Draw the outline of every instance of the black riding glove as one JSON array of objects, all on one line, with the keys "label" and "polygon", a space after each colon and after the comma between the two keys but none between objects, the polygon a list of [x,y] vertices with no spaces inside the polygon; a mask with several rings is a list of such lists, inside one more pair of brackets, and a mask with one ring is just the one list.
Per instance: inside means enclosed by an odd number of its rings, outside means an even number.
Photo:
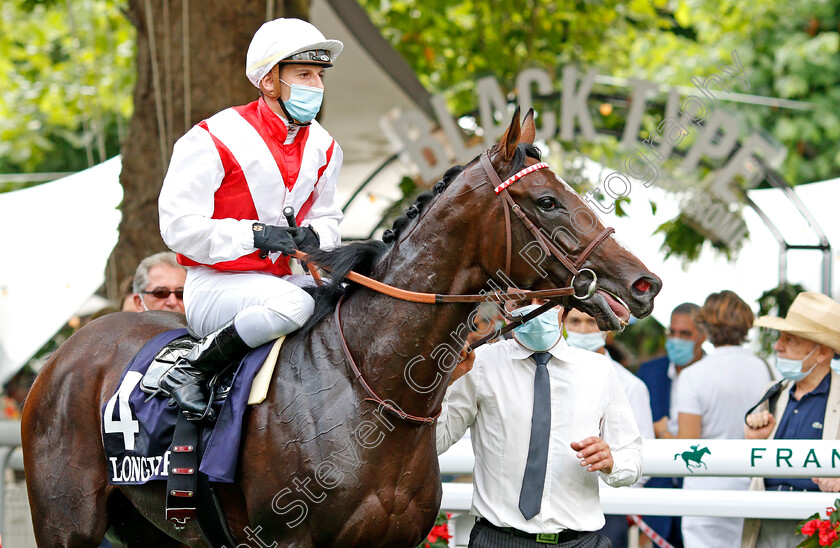
[{"label": "black riding glove", "polygon": [[260,223],[254,223],[252,226],[255,247],[266,252],[281,252],[287,255],[292,255],[298,248],[293,238],[286,227],[282,227],[271,225],[267,225]]},{"label": "black riding glove", "polygon": [[285,229],[292,237],[298,248],[305,251],[306,249],[314,247],[316,249],[320,249],[320,238],[316,231],[310,227],[287,227]]}]

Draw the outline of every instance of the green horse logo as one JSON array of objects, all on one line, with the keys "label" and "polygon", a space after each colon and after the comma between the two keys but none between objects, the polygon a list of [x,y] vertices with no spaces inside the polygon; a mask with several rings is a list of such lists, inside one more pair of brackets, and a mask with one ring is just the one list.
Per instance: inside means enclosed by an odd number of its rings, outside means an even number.
[{"label": "green horse logo", "polygon": [[694,472],[693,468],[699,468],[701,465],[707,469],[706,464],[702,462],[703,455],[707,454],[711,454],[711,452],[707,447],[699,448],[699,445],[691,445],[691,451],[683,451],[685,452],[675,454],[674,461],[681,457],[682,457],[688,470],[692,473]]}]

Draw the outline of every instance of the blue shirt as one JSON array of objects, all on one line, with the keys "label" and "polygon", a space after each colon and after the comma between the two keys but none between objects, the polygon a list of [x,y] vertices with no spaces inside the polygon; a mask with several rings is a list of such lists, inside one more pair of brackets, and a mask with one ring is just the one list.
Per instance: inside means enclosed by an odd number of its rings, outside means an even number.
[{"label": "blue shirt", "polygon": [[[803,395],[800,400],[795,400],[794,395],[796,386],[791,386],[788,403],[775,435],[775,439],[822,439],[825,412],[827,405],[831,379],[830,372],[823,379],[815,389]],[[779,485],[790,486],[797,490],[819,491],[819,487],[809,478],[765,478],[765,487],[769,489]]]},{"label": "blue shirt", "polygon": [[637,372],[637,376],[644,382],[648,389],[650,397],[652,416],[654,423],[670,413],[670,401],[672,381],[668,376],[668,371],[670,363],[667,355],[641,364]]}]

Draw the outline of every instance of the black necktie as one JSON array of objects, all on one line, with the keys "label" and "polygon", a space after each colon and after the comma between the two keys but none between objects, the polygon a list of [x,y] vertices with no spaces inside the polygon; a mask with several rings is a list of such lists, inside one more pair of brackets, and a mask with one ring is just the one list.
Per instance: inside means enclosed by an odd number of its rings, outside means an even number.
[{"label": "black necktie", "polygon": [[519,502],[519,508],[525,518],[529,520],[539,513],[543,493],[546,470],[551,422],[550,387],[549,373],[546,366],[550,358],[550,352],[539,352],[531,355],[537,365],[535,372],[534,385],[534,399],[529,450],[522,484]]}]

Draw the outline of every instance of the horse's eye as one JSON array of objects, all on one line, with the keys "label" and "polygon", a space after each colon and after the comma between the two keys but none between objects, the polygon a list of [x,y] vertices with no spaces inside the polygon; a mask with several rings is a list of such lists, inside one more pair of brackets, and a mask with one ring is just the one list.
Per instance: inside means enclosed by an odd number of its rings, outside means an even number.
[{"label": "horse's eye", "polygon": [[554,198],[548,197],[543,197],[537,200],[537,206],[546,211],[550,211],[556,209],[558,205]]}]

